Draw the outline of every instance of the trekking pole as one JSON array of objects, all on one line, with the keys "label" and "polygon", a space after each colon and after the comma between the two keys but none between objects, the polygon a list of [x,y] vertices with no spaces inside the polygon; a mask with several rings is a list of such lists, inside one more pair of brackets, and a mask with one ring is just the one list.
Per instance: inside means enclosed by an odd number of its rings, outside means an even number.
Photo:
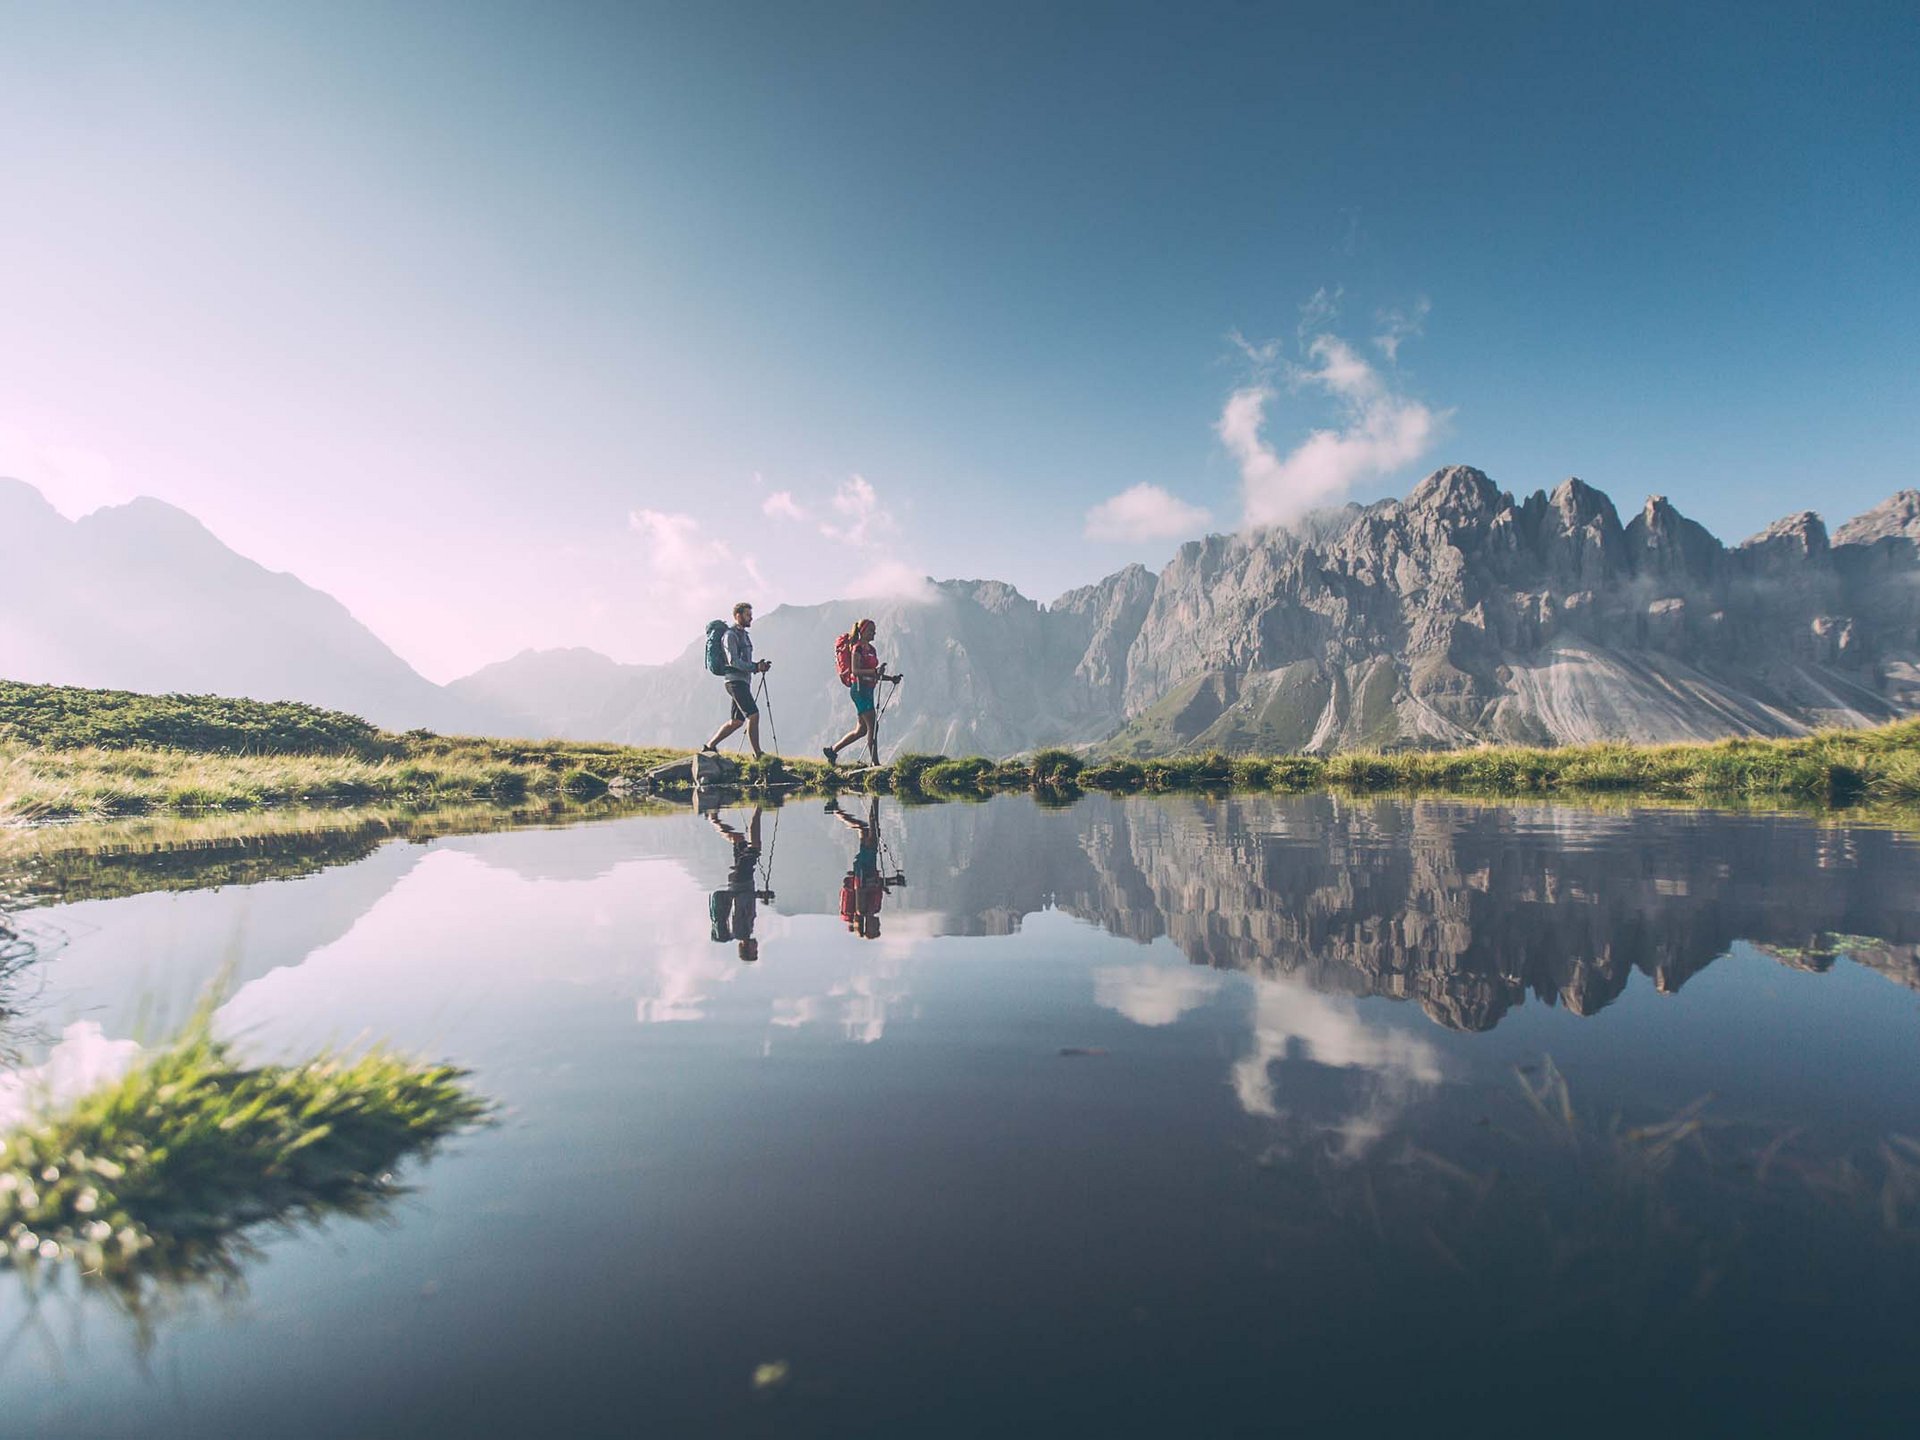
[{"label": "trekking pole", "polygon": [[777,727],[775,723],[765,673],[760,675],[760,695],[767,712],[769,731],[773,746],[773,751],[776,756],[781,753],[777,735]]},{"label": "trekking pole", "polygon": [[[876,728],[879,718],[883,717],[886,709],[897,695],[899,682],[895,680],[876,718]],[[880,762],[883,767],[890,763],[899,746],[899,741],[898,737]]]}]

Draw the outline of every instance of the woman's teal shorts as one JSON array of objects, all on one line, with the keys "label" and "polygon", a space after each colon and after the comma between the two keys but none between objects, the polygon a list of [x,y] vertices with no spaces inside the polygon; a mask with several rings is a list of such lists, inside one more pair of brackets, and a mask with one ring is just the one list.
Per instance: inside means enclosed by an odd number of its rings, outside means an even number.
[{"label": "woman's teal shorts", "polygon": [[873,712],[875,707],[875,690],[874,686],[854,685],[850,691],[857,714],[864,715]]}]

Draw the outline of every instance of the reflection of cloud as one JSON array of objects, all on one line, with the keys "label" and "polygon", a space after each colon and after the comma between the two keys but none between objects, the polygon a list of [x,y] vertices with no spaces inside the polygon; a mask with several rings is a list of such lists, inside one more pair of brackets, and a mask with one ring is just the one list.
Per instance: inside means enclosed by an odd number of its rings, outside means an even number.
[{"label": "reflection of cloud", "polygon": [[1099,967],[1094,970],[1094,1001],[1143,1026],[1164,1026],[1209,1000],[1218,991],[1222,977],[1212,970],[1189,966],[1148,965]]},{"label": "reflection of cloud", "polygon": [[813,1023],[820,1018],[822,1003],[821,997],[809,995],[797,997],[775,997],[772,1002],[773,1015],[770,1023],[781,1028],[797,1029]]},{"label": "reflection of cloud", "polygon": [[797,1030],[821,1021],[836,1020],[844,1040],[866,1045],[881,1039],[890,1020],[899,1015],[910,992],[903,968],[925,942],[938,934],[942,917],[929,913],[891,912],[885,916],[883,935],[875,942],[855,941],[857,959],[876,964],[832,983],[825,993],[774,999],[771,1025]]},{"label": "reflection of cloud", "polygon": [[728,949],[719,964],[698,953],[683,952],[678,956],[663,956],[659,965],[660,991],[657,995],[640,997],[636,1004],[636,1019],[642,1024],[703,1020],[709,984],[725,982],[738,967],[733,951]]},{"label": "reflection of cloud", "polygon": [[107,1040],[98,1021],[80,1020],[67,1025],[43,1064],[0,1074],[0,1127],[11,1127],[27,1119],[35,1110],[68,1102],[102,1084],[115,1080],[130,1067],[142,1048],[131,1039]]},{"label": "reflection of cloud", "polygon": [[842,1001],[841,1026],[844,1038],[855,1043],[870,1044],[880,1039],[884,1033],[890,1014],[907,997],[908,988],[899,975],[897,964],[890,963],[873,972],[854,976],[832,987],[829,994]]},{"label": "reflection of cloud", "polygon": [[1377,1140],[1415,1092],[1437,1085],[1443,1076],[1439,1053],[1428,1041],[1408,1031],[1367,1025],[1351,1000],[1321,994],[1292,979],[1255,980],[1254,1048],[1233,1067],[1232,1083],[1242,1107],[1251,1115],[1280,1118],[1271,1068],[1278,1061],[1298,1058],[1323,1066],[1368,1072],[1374,1082],[1366,1102],[1355,1112],[1322,1127],[1341,1137],[1341,1153],[1356,1157]]}]

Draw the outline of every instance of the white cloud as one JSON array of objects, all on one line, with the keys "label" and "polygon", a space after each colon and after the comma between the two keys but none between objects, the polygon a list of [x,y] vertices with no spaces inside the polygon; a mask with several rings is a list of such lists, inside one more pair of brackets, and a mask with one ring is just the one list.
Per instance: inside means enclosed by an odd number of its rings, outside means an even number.
[{"label": "white cloud", "polygon": [[1331,397],[1344,412],[1338,428],[1316,430],[1283,457],[1263,437],[1267,408],[1277,392],[1263,380],[1230,395],[1215,429],[1238,464],[1242,479],[1245,523],[1250,526],[1280,524],[1341,495],[1361,481],[1387,475],[1415,461],[1430,448],[1449,414],[1396,392],[1367,361],[1336,335],[1320,334],[1307,347],[1312,367],[1294,367],[1289,377],[1295,389],[1316,388]]},{"label": "white cloud", "polygon": [[1390,364],[1397,363],[1398,348],[1406,339],[1420,337],[1424,332],[1424,323],[1431,310],[1431,301],[1422,296],[1409,310],[1390,309],[1379,312],[1376,318],[1382,328],[1381,332],[1373,337],[1373,343],[1386,357]]},{"label": "white cloud", "polygon": [[1330,291],[1322,285],[1301,308],[1298,332],[1302,345],[1307,344],[1309,336],[1322,333],[1338,316],[1341,302],[1344,297],[1344,287],[1336,287]]},{"label": "white cloud", "polygon": [[763,514],[769,517],[798,521],[806,521],[809,517],[807,510],[796,501],[791,491],[782,490],[770,494],[763,502],[761,508]]},{"label": "white cloud", "polygon": [[876,489],[861,475],[853,474],[838,487],[830,503],[840,522],[822,521],[819,527],[821,534],[828,538],[858,547],[870,547],[893,535],[898,528],[891,512],[881,505]]},{"label": "white cloud", "polygon": [[892,598],[926,604],[936,598],[937,592],[930,579],[909,563],[884,557],[875,561],[842,585],[836,593],[839,598],[854,600]]},{"label": "white cloud", "polygon": [[1100,503],[1087,512],[1085,526],[1085,537],[1093,541],[1136,542],[1187,536],[1205,527],[1211,517],[1207,509],[1182,501],[1159,486],[1140,483]]},{"label": "white cloud", "polygon": [[765,580],[754,558],[738,554],[728,542],[702,534],[699,522],[687,514],[637,509],[629,515],[629,527],[644,539],[647,567],[642,588],[650,605],[687,629],[702,615],[719,613],[747,596],[747,588],[764,589]]}]

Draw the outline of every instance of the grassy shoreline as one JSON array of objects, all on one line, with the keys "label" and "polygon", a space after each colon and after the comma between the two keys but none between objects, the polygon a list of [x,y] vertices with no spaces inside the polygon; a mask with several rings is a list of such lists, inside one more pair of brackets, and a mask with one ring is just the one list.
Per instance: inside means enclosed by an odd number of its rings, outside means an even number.
[{"label": "grassy shoreline", "polygon": [[[691,752],[610,744],[388,733],[334,711],[204,697],[154,697],[0,683],[0,820],[36,821],[315,805],[399,804],[433,806],[562,797],[581,799],[638,789],[651,768]],[[1135,761],[1052,749],[1006,761],[907,754],[860,776],[836,772],[820,762],[777,757],[739,765],[741,789],[773,795],[858,789],[926,799],[965,799],[1018,790],[1065,797],[1086,790],[1120,793],[1196,790],[1442,794],[1490,797],[1643,797],[1670,800],[1788,801],[1805,806],[1901,805],[1920,801],[1920,719],[1867,730],[1835,730],[1789,739],[1735,739],[1696,744],[1539,747],[1487,746],[1450,750],[1267,756],[1195,755]]]}]

